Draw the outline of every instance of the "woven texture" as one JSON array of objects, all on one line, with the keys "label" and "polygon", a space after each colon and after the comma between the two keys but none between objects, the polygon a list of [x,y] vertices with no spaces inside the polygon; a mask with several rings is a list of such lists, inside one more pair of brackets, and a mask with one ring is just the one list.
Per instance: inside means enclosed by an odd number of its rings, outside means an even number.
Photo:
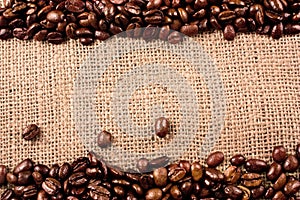
[{"label": "woven texture", "polygon": [[[193,38],[208,54],[216,65],[222,80],[226,98],[226,105],[224,126],[220,136],[212,150],[219,150],[224,152],[227,158],[237,153],[241,153],[248,157],[256,157],[264,159],[270,159],[272,148],[276,145],[284,145],[290,153],[300,141],[300,36],[286,36],[279,40],[274,40],[268,37],[252,34],[241,34],[232,42],[225,41],[220,32],[202,34]],[[77,132],[73,114],[72,96],[74,92],[74,83],[83,61],[87,59],[88,54],[99,42],[92,46],[84,47],[76,41],[70,41],[58,46],[40,42],[30,41],[19,41],[14,39],[7,41],[0,41],[0,59],[1,63],[0,78],[0,148],[1,164],[5,164],[11,168],[23,159],[29,157],[37,162],[47,164],[60,163],[71,161],[78,156],[85,156],[88,151]],[[130,133],[125,133],[118,128],[118,123],[111,112],[113,106],[111,95],[123,70],[137,62],[135,55],[128,55],[123,58],[123,63],[115,63],[107,69],[97,88],[97,98],[96,105],[99,125],[112,133],[114,143],[122,148],[142,153],[146,151],[153,151],[166,143],[173,138],[162,140],[155,138],[149,142],[140,138],[131,137]],[[132,95],[127,110],[131,119],[136,126],[153,126],[155,108],[163,108],[165,114],[170,120],[172,124],[172,132],[176,135],[179,126],[180,106],[174,91],[157,84],[139,87]],[[197,155],[208,129],[211,111],[210,102],[211,98],[206,85],[201,74],[194,74],[188,63],[181,60],[160,52],[154,52],[151,57],[143,56],[145,60],[157,62],[170,59],[175,62],[169,64],[187,79],[196,94],[201,114],[198,131],[194,140],[183,153],[181,159],[205,161]],[[41,127],[42,135],[34,141],[26,141],[21,138],[21,132],[29,123],[34,123]]]}]

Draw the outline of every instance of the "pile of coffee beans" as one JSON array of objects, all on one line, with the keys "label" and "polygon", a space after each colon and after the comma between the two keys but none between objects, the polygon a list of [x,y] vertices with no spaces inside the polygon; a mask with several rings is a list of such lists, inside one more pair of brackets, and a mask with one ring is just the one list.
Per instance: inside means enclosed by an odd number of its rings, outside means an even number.
[{"label": "pile of coffee beans", "polygon": [[104,161],[99,159],[93,154],[89,153],[87,157],[83,157],[77,158],[73,163],[65,163],[60,166],[56,163],[50,167],[39,163],[35,163],[30,159],[26,159],[21,162],[10,172],[6,166],[0,165],[0,185],[7,184],[7,189],[1,196],[1,200],[16,200],[27,199],[50,200],[61,200],[65,199],[70,200],[84,199],[99,200],[171,200],[217,200],[215,199],[234,200],[266,199],[279,200],[299,200],[300,183],[298,178],[292,175],[299,174],[300,150],[300,144],[298,144],[294,153],[288,155],[284,146],[276,146],[273,151],[273,161],[268,164],[266,161],[254,158],[246,158],[242,155],[234,155],[230,160],[230,165],[223,172],[217,168],[224,160],[224,154],[218,151],[209,155],[206,161],[206,165],[202,165],[196,161],[192,163],[184,160],[164,166],[168,160],[164,157],[150,161],[146,159],[140,159],[137,166],[144,167],[150,165],[154,167],[152,171],[143,173],[135,171],[124,172],[115,167],[110,167],[106,165]]},{"label": "pile of coffee beans", "polygon": [[[77,39],[84,45],[89,45],[95,40],[105,40],[111,36],[127,30],[131,30],[127,34],[132,37],[142,37],[146,40],[157,38],[167,40],[171,43],[177,43],[181,41],[182,37],[177,31],[189,36],[195,35],[204,31],[219,30],[223,30],[225,40],[233,40],[237,32],[254,32],[271,35],[274,39],[278,39],[284,34],[296,34],[300,32],[300,2],[297,0],[6,0],[5,8],[0,8],[0,38],[5,40],[13,37],[23,40],[33,39],[38,41],[42,41],[46,40],[53,44],[59,44],[63,42],[67,39]],[[143,31],[136,28],[146,27]],[[153,27],[161,27],[161,30],[156,29]]]}]

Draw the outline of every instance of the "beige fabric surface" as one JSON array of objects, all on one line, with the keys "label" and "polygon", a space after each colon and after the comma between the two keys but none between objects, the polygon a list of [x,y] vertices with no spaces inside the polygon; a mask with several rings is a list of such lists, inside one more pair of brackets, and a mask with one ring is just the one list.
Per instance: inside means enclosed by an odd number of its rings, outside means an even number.
[{"label": "beige fabric surface", "polygon": [[[223,150],[227,159],[238,152],[250,157],[256,157],[264,159],[270,159],[272,148],[276,145],[284,145],[290,154],[300,140],[300,35],[283,37],[279,40],[274,40],[266,36],[251,34],[241,34],[232,42],[225,41],[220,32],[202,34],[194,38],[212,58],[216,65],[221,76],[226,97],[226,113],[224,125],[221,135],[213,150]],[[47,43],[32,41],[19,41],[14,39],[7,41],[0,41],[0,150],[1,163],[11,168],[27,156],[37,162],[46,164],[61,163],[72,160],[77,157],[86,155],[88,150],[84,145],[75,128],[73,117],[72,97],[75,79],[82,63],[86,59],[88,52],[96,46],[99,42],[92,46],[84,47],[76,41],[69,41],[61,45],[52,45]],[[176,132],[178,124],[178,110],[180,106],[173,92],[157,85],[138,88],[132,96],[128,111],[135,124],[140,126],[153,124],[153,117],[149,113],[154,105],[162,105],[173,126],[172,131]],[[98,90],[97,108],[99,108],[98,119],[101,126],[112,132],[116,144],[138,149],[139,151],[152,150],[167,142],[155,139],[149,149],[146,142],[129,137],[117,128],[117,123],[111,115],[110,91],[116,82],[116,78],[123,69],[115,70],[111,67],[100,82]],[[179,71],[188,79],[197,95],[202,114],[198,125],[200,130],[192,145],[188,147],[182,157],[183,159],[198,160],[197,153],[206,132],[210,115],[210,97],[205,84],[201,75],[191,73],[178,66]],[[41,127],[41,136],[33,141],[26,141],[21,138],[21,132],[29,123],[35,123]],[[153,56],[154,61],[159,54]]]}]

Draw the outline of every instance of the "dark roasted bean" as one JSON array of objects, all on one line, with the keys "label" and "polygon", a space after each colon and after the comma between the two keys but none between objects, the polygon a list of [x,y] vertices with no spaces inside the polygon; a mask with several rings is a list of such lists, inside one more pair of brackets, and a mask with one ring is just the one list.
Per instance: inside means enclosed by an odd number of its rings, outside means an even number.
[{"label": "dark roasted bean", "polygon": [[111,196],[111,192],[106,188],[102,186],[95,186],[89,191],[89,195],[92,199],[96,200],[98,199],[109,200]]},{"label": "dark roasted bean", "polygon": [[3,192],[5,193],[2,193],[1,198],[1,200],[8,200],[12,199],[13,195],[14,195],[12,190],[10,189],[8,189]]},{"label": "dark roasted bean", "polygon": [[237,183],[240,178],[242,173],[241,169],[235,166],[231,166],[227,168],[224,172],[224,174],[226,182],[228,182],[232,184],[233,184]]},{"label": "dark roasted bean", "polygon": [[147,190],[147,189],[151,189],[149,188],[153,187],[154,183],[154,180],[152,175],[145,174],[141,176],[139,180],[141,187]]},{"label": "dark roasted bean", "polygon": [[273,200],[286,200],[287,199],[285,195],[280,191],[276,192],[272,199]]},{"label": "dark roasted bean", "polygon": [[224,38],[229,41],[234,39],[236,34],[235,31],[234,27],[231,25],[226,25],[223,32]]},{"label": "dark roasted bean", "polygon": [[257,187],[261,185],[262,181],[261,175],[256,173],[246,173],[241,176],[242,181],[243,182],[241,183],[247,187]]},{"label": "dark roasted bean", "polygon": [[33,166],[33,163],[31,159],[26,159],[21,162],[14,168],[13,173],[16,175],[21,172],[26,171],[32,170]]},{"label": "dark roasted bean", "polygon": [[46,178],[44,182],[42,183],[42,187],[46,193],[50,195],[54,195],[58,193],[61,188],[61,185],[59,181],[53,178]]},{"label": "dark roasted bean", "polygon": [[272,156],[274,160],[275,161],[279,163],[283,162],[287,157],[286,149],[282,146],[277,146],[275,147],[274,148],[272,154]]},{"label": "dark roasted bean", "polygon": [[51,32],[50,33],[49,32],[47,36],[47,40],[49,43],[56,44],[61,44],[64,40],[63,35],[61,33],[57,32]]},{"label": "dark roasted bean", "polygon": [[30,186],[26,186],[23,191],[23,195],[24,199],[33,199],[35,196],[36,198],[37,192],[38,194],[37,189],[35,185],[28,185]]},{"label": "dark roasted bean", "polygon": [[239,188],[232,185],[229,185],[224,188],[224,192],[229,198],[236,199],[240,199],[243,195],[243,191]]},{"label": "dark roasted bean", "polygon": [[258,173],[266,171],[268,166],[266,162],[262,160],[258,159],[250,159],[246,161],[245,166],[246,170],[249,172],[256,172]]},{"label": "dark roasted bean", "polygon": [[274,188],[273,187],[269,187],[266,191],[264,195],[265,198],[270,199],[274,196],[275,192]]},{"label": "dark roasted bean", "polygon": [[38,185],[43,184],[41,183],[45,180],[44,179],[41,173],[37,172],[33,172],[32,175],[34,182]]},{"label": "dark roasted bean", "polygon": [[35,40],[38,41],[42,41],[46,40],[46,36],[48,35],[48,31],[46,30],[42,30],[38,32],[33,36],[34,41]]},{"label": "dark roasted bean", "polygon": [[165,187],[163,186],[167,185],[168,176],[168,172],[166,168],[162,167],[160,168],[158,168],[153,171],[153,177],[155,184],[159,187]]},{"label": "dark roasted bean", "polygon": [[217,151],[213,153],[212,153],[207,157],[206,162],[209,167],[215,167],[221,164],[224,160],[224,154],[222,152],[218,151]]},{"label": "dark roasted bean", "polygon": [[87,183],[88,179],[86,177],[84,172],[79,172],[72,174],[69,178],[69,183],[74,186],[81,186]]},{"label": "dark roasted bean", "polygon": [[284,193],[287,195],[293,195],[300,191],[300,182],[297,180],[294,180],[287,182],[285,186],[284,187]]},{"label": "dark roasted bean", "polygon": [[279,190],[284,187],[285,183],[286,185],[287,179],[285,173],[282,173],[275,182],[274,181],[273,187],[275,190]]},{"label": "dark roasted bean", "polygon": [[17,176],[12,173],[8,172],[10,173],[7,173],[6,177],[6,181],[11,184],[16,184],[17,182]]},{"label": "dark roasted bean", "polygon": [[76,13],[80,13],[84,11],[85,7],[85,5],[84,1],[80,0],[66,0],[65,3],[65,7],[68,11]]},{"label": "dark roasted bean", "polygon": [[197,34],[198,32],[198,26],[196,25],[185,25],[180,28],[180,32],[188,36],[193,36]]},{"label": "dark roasted bean", "polygon": [[282,173],[282,169],[281,165],[275,162],[273,162],[270,166],[270,167],[266,175],[268,179],[272,181],[273,180],[277,179],[280,175]]},{"label": "dark roasted bean", "polygon": [[145,199],[148,200],[157,200],[161,199],[163,194],[161,190],[162,189],[157,188],[153,188],[149,190],[148,190],[145,195]]},{"label": "dark roasted bean", "polygon": [[[299,165],[299,162],[297,158],[295,158],[297,157],[293,155],[289,155],[283,164],[283,167],[285,171],[290,172],[294,172],[298,169]],[[281,25],[282,27],[282,24]],[[282,35],[282,32],[281,33]]]},{"label": "dark roasted bean", "polygon": [[4,184],[6,181],[6,176],[8,172],[8,170],[6,166],[4,165],[0,165],[0,186]]},{"label": "dark roasted bean", "polygon": [[260,186],[256,188],[253,188],[251,191],[251,197],[255,199],[259,199],[259,198],[263,197],[265,190],[264,186]]}]

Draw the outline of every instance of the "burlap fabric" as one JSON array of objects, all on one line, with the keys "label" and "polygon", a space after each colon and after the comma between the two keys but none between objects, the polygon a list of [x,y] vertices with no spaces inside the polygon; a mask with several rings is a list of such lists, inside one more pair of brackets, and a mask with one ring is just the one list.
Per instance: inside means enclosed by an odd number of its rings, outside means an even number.
[{"label": "burlap fabric", "polygon": [[[272,148],[276,145],[284,145],[290,153],[300,141],[300,36],[286,36],[279,40],[274,40],[266,36],[251,34],[241,34],[232,42],[225,41],[220,32],[202,34],[194,38],[206,51],[215,63],[221,76],[226,97],[226,113],[224,125],[219,139],[213,149],[223,151],[227,157],[240,152],[248,157],[256,157],[264,159],[270,159]],[[61,163],[72,160],[77,157],[86,155],[88,151],[76,131],[73,116],[72,98],[75,80],[79,69],[90,49],[94,48],[99,42],[92,46],[84,47],[76,41],[69,41],[61,45],[53,45],[46,43],[31,41],[19,41],[14,39],[7,41],[0,41],[0,145],[1,163],[11,168],[22,159],[29,157],[38,162],[46,164]],[[158,85],[150,85],[138,89],[132,96],[128,111],[135,124],[140,126],[151,125],[154,116],[149,114],[155,105],[161,105],[173,124],[173,129],[176,130],[178,118],[178,102],[174,93]],[[121,69],[114,71],[112,67],[107,72],[98,89],[97,105],[99,109],[98,118],[100,124],[113,133],[114,141],[117,145],[137,151],[151,151],[167,141],[154,141],[151,146],[139,139],[128,137],[118,128],[118,124],[111,115],[110,95]],[[210,116],[210,97],[201,75],[191,73],[179,66],[178,70],[187,77],[197,95],[202,115],[199,122],[200,130],[192,145],[187,148],[182,157],[183,159],[198,160],[197,153],[205,136]],[[35,123],[41,127],[42,134],[36,141],[26,141],[21,138],[21,133],[25,126],[31,123]],[[149,60],[156,60],[162,54],[154,54]],[[128,66],[132,61],[126,60]]]}]

